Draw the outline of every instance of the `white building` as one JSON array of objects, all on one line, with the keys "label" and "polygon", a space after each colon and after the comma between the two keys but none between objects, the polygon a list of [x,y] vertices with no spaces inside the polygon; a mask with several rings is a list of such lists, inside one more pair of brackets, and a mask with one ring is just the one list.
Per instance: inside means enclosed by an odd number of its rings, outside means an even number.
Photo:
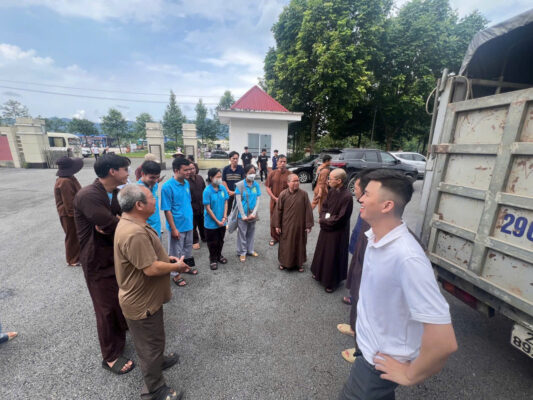
[{"label": "white building", "polygon": [[242,153],[246,145],[255,158],[263,148],[267,150],[267,155],[271,156],[274,150],[278,150],[280,154],[287,154],[288,123],[300,121],[303,113],[299,112],[290,112],[278,102],[256,85],[247,92],[228,110],[221,110],[218,115],[221,122],[229,125],[229,149]]}]

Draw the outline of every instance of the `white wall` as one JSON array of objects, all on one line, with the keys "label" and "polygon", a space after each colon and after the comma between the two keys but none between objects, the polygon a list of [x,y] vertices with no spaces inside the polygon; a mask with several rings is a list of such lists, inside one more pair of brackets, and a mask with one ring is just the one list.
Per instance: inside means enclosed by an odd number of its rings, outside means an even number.
[{"label": "white wall", "polygon": [[251,119],[241,119],[231,118],[231,121],[229,125],[229,141],[230,151],[237,151],[240,155],[244,150],[244,146],[248,146],[248,134],[251,133],[271,135],[271,152],[276,149],[279,151],[279,154],[287,154],[288,121],[284,121]]}]

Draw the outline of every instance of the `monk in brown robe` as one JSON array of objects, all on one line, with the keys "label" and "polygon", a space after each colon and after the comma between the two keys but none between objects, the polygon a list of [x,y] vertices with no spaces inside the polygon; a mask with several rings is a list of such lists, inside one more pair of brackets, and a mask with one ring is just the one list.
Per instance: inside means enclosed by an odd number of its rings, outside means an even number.
[{"label": "monk in brown robe", "polygon": [[83,168],[83,158],[75,158],[63,157],[57,160],[58,170],[56,174],[58,176],[54,188],[54,195],[57,209],[62,227],[65,233],[65,242],[66,260],[68,266],[79,266],[80,247],[74,219],[74,197],[81,188],[80,182],[73,176]]},{"label": "monk in brown robe", "polygon": [[269,244],[270,246],[274,246],[280,239],[280,237],[272,223],[276,204],[278,200],[278,197],[282,191],[288,188],[288,176],[292,173],[286,169],[287,159],[285,155],[281,154],[278,158],[277,165],[277,169],[273,171],[269,174],[265,183],[265,187],[268,194],[271,198],[270,205],[270,215],[271,237]]},{"label": "monk in brown robe", "polygon": [[346,278],[347,274],[350,219],[353,208],[353,202],[351,192],[345,187],[346,179],[346,172],[342,169],[336,169],[330,172],[329,181],[329,185],[330,189],[326,199],[323,204],[319,217],[319,223],[321,228],[311,268],[313,274],[313,278],[320,282],[325,288],[326,292],[331,293],[337,288],[338,284]]},{"label": "monk in brown robe", "polygon": [[319,215],[321,211],[322,205],[326,198],[328,193],[328,178],[330,171],[331,155],[326,155],[322,158],[323,162],[317,169],[317,182],[314,191],[314,196],[312,202],[312,207],[313,211],[318,204],[318,209]]},{"label": "monk in brown robe", "polygon": [[306,249],[307,237],[314,223],[311,205],[307,193],[299,188],[299,177],[295,174],[290,174],[288,178],[288,188],[281,193],[276,204],[274,216],[274,227],[276,231],[280,236],[280,242],[278,250],[279,270],[290,269],[297,267],[299,272],[304,272],[303,264],[307,261]]},{"label": "monk in brown robe", "polygon": [[117,186],[127,183],[129,162],[127,158],[108,153],[97,160],[93,166],[98,177],[92,184],[81,189],[77,194],[74,200],[75,219],[80,245],[80,258],[87,286],[92,300],[96,318],[97,331],[103,360],[101,366],[117,374],[123,374],[132,370],[134,366],[133,362],[122,356],[124,349],[127,325],[118,301],[118,294],[119,290],[115,274],[113,244],[115,230],[120,217],[121,211],[117,198],[118,191]]}]

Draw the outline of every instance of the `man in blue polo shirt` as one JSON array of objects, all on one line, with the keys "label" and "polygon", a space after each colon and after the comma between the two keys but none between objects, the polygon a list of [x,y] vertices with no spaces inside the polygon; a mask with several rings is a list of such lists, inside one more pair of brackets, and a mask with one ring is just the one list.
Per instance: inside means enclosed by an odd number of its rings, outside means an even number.
[{"label": "man in blue polo shirt", "polygon": [[145,161],[141,166],[141,178],[137,181],[138,184],[146,186],[151,192],[156,201],[155,212],[148,218],[147,222],[156,232],[161,239],[161,225],[158,192],[158,184],[160,177],[161,169],[160,164],[154,161]]},{"label": "man in blue polo shirt", "polygon": [[[167,221],[166,226],[169,233],[169,249],[168,254],[179,258],[184,257],[184,262],[188,264],[190,268],[186,273],[196,275],[198,272],[195,266],[194,256],[192,258],[193,232],[193,212],[191,202],[190,186],[187,180],[190,175],[190,161],[184,158],[177,158],[173,160],[172,166],[174,173],[174,177],[162,185],[161,198],[161,210],[163,210]],[[185,286],[187,282],[176,273],[173,278],[175,284],[179,286]]]}]

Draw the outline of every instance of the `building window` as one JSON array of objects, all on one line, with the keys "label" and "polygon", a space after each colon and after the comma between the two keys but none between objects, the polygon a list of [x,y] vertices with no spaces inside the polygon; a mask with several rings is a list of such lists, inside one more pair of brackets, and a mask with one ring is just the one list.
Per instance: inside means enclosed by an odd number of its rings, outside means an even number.
[{"label": "building window", "polygon": [[260,134],[248,133],[248,143],[247,145],[250,152],[255,158],[260,154],[262,149],[266,149],[267,156],[271,157],[271,135],[265,134]]}]

